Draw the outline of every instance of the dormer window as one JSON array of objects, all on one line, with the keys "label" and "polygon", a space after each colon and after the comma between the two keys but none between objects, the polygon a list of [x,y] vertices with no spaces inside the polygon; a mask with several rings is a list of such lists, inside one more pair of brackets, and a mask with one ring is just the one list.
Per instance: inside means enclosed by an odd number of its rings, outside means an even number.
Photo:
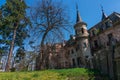
[{"label": "dormer window", "polygon": [[106,29],[106,25],[104,24],[101,25],[103,31],[104,30]]},{"label": "dormer window", "polygon": [[108,22],[105,23],[106,29],[110,27]]},{"label": "dormer window", "polygon": [[105,23],[106,27],[107,28],[112,27],[112,22],[113,21],[109,20]]}]

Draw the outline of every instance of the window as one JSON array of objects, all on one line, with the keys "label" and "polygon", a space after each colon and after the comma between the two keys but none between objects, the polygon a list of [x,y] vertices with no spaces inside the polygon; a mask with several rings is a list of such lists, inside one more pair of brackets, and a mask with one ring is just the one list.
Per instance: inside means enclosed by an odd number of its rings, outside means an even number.
[{"label": "window", "polygon": [[86,42],[84,42],[83,45],[84,48],[88,47],[87,46]]},{"label": "window", "polygon": [[112,22],[109,21],[105,23],[106,27],[107,28],[112,27]]},{"label": "window", "polygon": [[68,55],[70,55],[70,51],[68,51]]},{"label": "window", "polygon": [[72,48],[71,52],[73,55],[74,52]]},{"label": "window", "polygon": [[95,30],[92,30],[92,35],[95,36]]},{"label": "window", "polygon": [[76,47],[76,51],[77,51],[81,48],[80,47],[78,44]]},{"label": "window", "polygon": [[76,51],[77,53],[78,49],[76,46]]},{"label": "window", "polygon": [[95,39],[94,44],[95,48],[98,48],[98,41],[96,40]]},{"label": "window", "polygon": [[75,61],[75,59],[72,59],[73,67],[75,67],[76,66]]},{"label": "window", "polygon": [[87,60],[89,56],[85,56],[85,57]]},{"label": "window", "polygon": [[101,27],[100,30],[101,31],[105,30]]},{"label": "window", "polygon": [[82,34],[84,34],[84,29],[82,27],[81,32],[82,30]]},{"label": "window", "polygon": [[110,34],[106,35],[108,36],[108,39],[109,45],[113,36],[111,32]]},{"label": "window", "polygon": [[119,18],[116,16],[114,15],[110,17],[111,21],[115,22],[118,21]]},{"label": "window", "polygon": [[102,24],[101,27],[104,31],[106,28],[105,24]]},{"label": "window", "polygon": [[78,56],[77,61],[78,66],[80,66],[80,56],[79,58]]}]

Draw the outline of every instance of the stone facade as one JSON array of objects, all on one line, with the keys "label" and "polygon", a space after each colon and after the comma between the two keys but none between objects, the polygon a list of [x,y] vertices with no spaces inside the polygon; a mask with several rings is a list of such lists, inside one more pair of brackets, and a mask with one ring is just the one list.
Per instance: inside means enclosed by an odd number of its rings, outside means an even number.
[{"label": "stone facade", "polygon": [[115,50],[115,58],[116,66],[116,70],[115,75],[116,73],[117,80],[120,80],[120,48],[120,44],[118,45],[119,47],[118,46]]},{"label": "stone facade", "polygon": [[69,58],[66,54],[66,52],[64,48],[64,44],[60,43],[57,43],[53,45],[52,48],[49,53],[49,62],[48,60],[49,64],[49,68],[52,69],[58,68],[56,69],[64,68],[68,68],[70,66],[69,59]]},{"label": "stone facade", "polygon": [[[67,67],[67,63],[70,64],[66,61],[70,60],[68,58],[67,60],[64,49],[64,44],[62,43],[57,43],[51,44],[49,43],[48,45],[48,43],[44,45],[44,49],[41,50],[40,55],[41,53],[44,60],[42,61],[44,61],[43,64],[44,69],[53,69],[66,68]],[[38,59],[40,59],[39,55],[38,58],[35,60],[37,60],[36,63],[36,69],[39,70],[40,68],[40,63]]]},{"label": "stone facade", "polygon": [[118,67],[120,64],[119,60],[120,58],[119,51],[118,51],[120,48],[118,48],[120,45],[119,46],[120,40],[120,14],[115,12],[110,15],[111,16],[106,17],[100,22],[94,26],[89,30],[90,36],[91,49],[93,57],[94,68],[98,69],[102,72],[100,73],[108,74],[111,79],[118,80],[120,80],[116,78],[119,78],[120,74],[119,76],[120,72]]}]

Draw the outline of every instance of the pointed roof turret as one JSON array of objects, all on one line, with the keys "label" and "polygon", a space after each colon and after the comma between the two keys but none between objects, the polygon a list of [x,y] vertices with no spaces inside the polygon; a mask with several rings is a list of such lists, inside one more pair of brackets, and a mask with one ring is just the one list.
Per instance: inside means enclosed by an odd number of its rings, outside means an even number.
[{"label": "pointed roof turret", "polygon": [[107,16],[104,11],[103,8],[103,6],[101,6],[102,14],[102,19],[100,20],[103,20],[107,18]]},{"label": "pointed roof turret", "polygon": [[78,5],[76,4],[77,15],[76,19],[76,23],[81,22],[82,22],[82,20],[78,9]]},{"label": "pointed roof turret", "polygon": [[74,28],[78,27],[82,27],[82,25],[86,25],[87,27],[87,24],[83,21],[82,20],[82,19],[79,12],[77,3],[76,5],[76,25],[75,23]]}]

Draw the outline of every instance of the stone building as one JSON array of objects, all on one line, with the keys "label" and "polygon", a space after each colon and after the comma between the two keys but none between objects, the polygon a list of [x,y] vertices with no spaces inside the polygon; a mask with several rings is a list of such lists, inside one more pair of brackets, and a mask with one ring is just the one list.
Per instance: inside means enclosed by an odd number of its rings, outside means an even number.
[{"label": "stone building", "polygon": [[71,35],[69,40],[64,43],[65,44],[59,43],[57,43],[53,45],[48,46],[46,49],[47,50],[49,54],[48,59],[49,68],[64,68],[77,67],[92,68],[97,69],[101,71],[101,73],[109,75],[110,78],[114,80],[120,80],[120,42],[120,14],[116,12],[113,12],[111,15],[107,16],[102,9],[102,17],[101,21],[92,27],[88,30],[87,29],[87,24],[84,22],[83,22],[79,13],[78,9],[78,7],[76,12],[77,14],[76,20],[76,24],[74,25],[75,35]]},{"label": "stone building", "polygon": [[[92,59],[90,47],[89,40],[88,41],[89,35],[87,29],[87,24],[84,22],[83,22],[79,13],[78,9],[78,7],[76,13],[77,13],[76,17],[77,15],[76,20],[76,24],[74,26],[75,34],[74,36],[70,36],[70,39],[67,41],[63,43],[65,44],[61,43],[57,43],[53,44],[54,45],[48,44],[44,45],[44,55],[43,57],[47,56],[46,57],[47,61],[46,59],[45,64],[47,64],[47,67],[52,69],[55,68],[63,68],[78,67],[90,68],[94,67],[92,65]],[[35,67],[39,68],[39,64]],[[46,54],[48,55],[45,55]]]},{"label": "stone building", "polygon": [[120,14],[116,12],[113,12],[111,15],[107,16],[106,15],[102,9],[102,17],[101,21],[94,26],[89,29],[90,39],[91,51],[93,56],[94,56],[93,58],[94,68],[98,69],[102,72],[100,73],[108,74],[110,78],[116,80],[120,80],[120,68],[119,70],[120,64],[120,49],[119,51],[120,47]]},{"label": "stone building", "polygon": [[69,68],[70,64],[68,55],[66,55],[66,50],[64,48],[64,44],[62,43],[55,43],[55,44],[51,46],[50,45],[51,49],[49,53],[49,62],[48,60],[49,64],[49,68],[52,69],[56,69],[65,68]]},{"label": "stone building", "polygon": [[88,35],[87,26],[86,28],[87,24],[84,22],[83,22],[79,13],[78,9],[77,7],[77,11],[76,14],[77,12],[76,23],[74,26],[75,34],[74,36],[71,35],[69,40],[67,42],[65,46],[67,51],[68,51],[67,53],[69,54],[71,65],[71,67],[85,67],[92,68],[92,63],[91,59],[92,59],[90,47],[88,37],[89,39],[89,33]]}]

